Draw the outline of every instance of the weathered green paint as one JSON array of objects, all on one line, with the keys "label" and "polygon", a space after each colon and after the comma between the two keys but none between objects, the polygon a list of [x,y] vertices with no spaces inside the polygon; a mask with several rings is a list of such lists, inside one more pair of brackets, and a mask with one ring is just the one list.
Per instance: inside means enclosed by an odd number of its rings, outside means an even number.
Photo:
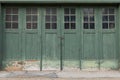
[{"label": "weathered green paint", "polygon": [[[102,27],[102,16],[101,14],[104,7],[94,6],[93,7],[95,10],[95,30],[84,30],[83,27],[83,8],[86,6],[80,7],[82,6],[75,6],[76,12],[76,29],[66,30],[64,28],[64,8],[68,7],[69,8],[71,6],[52,6],[56,8],[57,8],[57,29],[51,29],[49,30],[45,29],[45,9],[50,6],[45,7],[41,6],[35,6],[38,7],[38,15],[39,13],[38,22],[38,29],[36,30],[28,30],[24,27],[26,27],[26,19],[25,10],[27,6],[25,6],[14,6],[19,8],[19,29],[17,30],[10,30],[0,29],[4,31],[3,38],[4,39],[0,38],[0,39],[4,41],[3,44],[3,61],[1,60],[3,62],[3,66],[10,63],[10,64],[17,61],[22,61],[27,63],[23,66],[27,69],[29,66],[26,65],[31,65],[32,67],[35,63],[35,65],[40,68],[38,70],[62,70],[80,69],[84,70],[109,69],[118,69],[119,65],[118,66],[119,61],[118,59],[120,55],[119,54],[119,48],[120,44],[118,45],[119,41],[118,38],[119,26],[118,17],[119,13],[116,13],[116,29],[114,30],[103,30]],[[116,6],[116,12],[120,11]],[[6,6],[2,8],[5,10],[5,8],[10,6]],[[4,16],[3,20],[5,20],[5,13]],[[28,7],[32,7],[30,6],[28,6]]]},{"label": "weathered green paint", "polygon": [[1,3],[0,6],[0,70],[2,67],[2,12]]},{"label": "weathered green paint", "polygon": [[[42,69],[45,70],[60,70],[60,54],[61,56],[60,51],[60,37],[59,39],[60,35],[60,28],[59,23],[60,25],[59,20],[59,18],[57,18],[57,29],[45,29],[45,20],[46,8],[52,8],[50,7],[45,7],[43,10],[43,14],[44,14],[42,18],[43,19],[42,30],[42,41],[43,39],[42,44],[43,44],[42,49]],[[59,8],[55,7],[57,10],[57,16],[59,16]]]},{"label": "weathered green paint", "polygon": [[[118,34],[118,46],[119,44],[118,49],[118,53],[120,52],[120,48],[119,50],[120,46],[120,41],[119,43],[120,38],[120,22],[119,24],[120,20],[120,13],[119,15],[120,11],[120,4],[118,7],[118,11],[117,16],[118,14],[117,20],[117,24],[119,27],[117,28]],[[120,54],[118,54],[118,67],[120,68],[120,56],[119,58]]]},{"label": "weathered green paint", "polygon": [[61,33],[62,47],[62,53],[63,61],[62,59],[63,63],[62,66],[63,64],[63,70],[78,69],[80,69],[80,59],[79,61],[80,57],[79,48],[80,47],[79,44],[79,36],[80,38],[79,33],[79,25],[77,25],[78,21],[79,22],[77,18],[78,14],[79,16],[79,12],[78,11],[80,10],[77,10],[79,8],[75,7],[69,7],[71,8],[75,8],[76,10],[76,22],[77,22],[76,25],[76,29],[64,29],[64,8],[70,8],[68,7],[64,7],[63,5],[62,10],[62,18],[61,19],[62,23],[61,27],[61,31],[62,35]]}]

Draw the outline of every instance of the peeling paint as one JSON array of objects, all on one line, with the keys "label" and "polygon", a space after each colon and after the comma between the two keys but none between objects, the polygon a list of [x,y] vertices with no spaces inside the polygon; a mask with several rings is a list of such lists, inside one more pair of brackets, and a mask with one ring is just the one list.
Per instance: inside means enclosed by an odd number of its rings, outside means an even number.
[{"label": "peeling paint", "polygon": [[26,70],[30,71],[33,70],[40,70],[40,61],[34,60],[30,60],[28,61],[12,61],[6,62],[4,69],[4,70],[9,71],[21,71]]}]

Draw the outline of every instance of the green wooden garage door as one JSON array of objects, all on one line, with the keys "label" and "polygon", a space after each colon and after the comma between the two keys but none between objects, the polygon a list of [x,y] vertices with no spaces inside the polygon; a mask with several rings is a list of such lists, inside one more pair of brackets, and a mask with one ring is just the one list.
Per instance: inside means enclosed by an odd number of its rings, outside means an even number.
[{"label": "green wooden garage door", "polygon": [[19,7],[17,6],[13,7],[9,6],[4,8],[4,14],[5,12],[4,19],[4,56],[3,61],[5,65],[7,63],[5,62],[14,61],[22,61],[20,60],[27,61],[27,60],[34,61],[38,61],[38,67],[42,70],[59,70],[61,69],[66,70],[70,70],[75,69],[73,70],[86,69],[90,70],[97,69],[116,69],[118,66],[118,59],[117,55],[118,51],[117,39],[118,31],[116,22],[117,20],[116,16],[117,14],[117,8],[113,7],[63,7],[56,7],[58,6],[52,7]]}]

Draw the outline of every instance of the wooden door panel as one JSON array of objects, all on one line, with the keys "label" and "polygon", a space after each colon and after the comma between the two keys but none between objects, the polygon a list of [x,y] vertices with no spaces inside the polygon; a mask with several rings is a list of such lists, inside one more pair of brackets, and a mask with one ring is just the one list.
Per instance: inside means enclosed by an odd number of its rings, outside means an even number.
[{"label": "wooden door panel", "polygon": [[59,51],[60,47],[59,46],[61,45],[58,45],[59,41],[58,39],[59,39],[56,33],[55,34],[51,34],[47,33],[45,35],[45,41],[44,39],[45,47],[44,46],[45,50],[44,48],[45,52],[43,55],[43,63],[42,67],[43,65],[43,70],[59,70],[60,68],[60,55],[58,51]]},{"label": "wooden door panel", "polygon": [[39,43],[38,39],[38,35],[35,33],[32,34],[30,33],[31,34],[27,33],[25,35],[25,51],[26,55],[25,53],[25,59],[28,60],[37,60],[39,55],[38,52],[39,47],[37,46],[39,45],[38,41]]},{"label": "wooden door panel", "polygon": [[80,58],[79,51],[79,47],[77,46],[79,46],[78,42],[79,44],[78,39],[78,38],[76,34],[72,34],[68,33],[70,34],[64,34],[64,50],[63,63],[63,69],[65,70],[78,69],[79,69],[79,61],[80,63],[79,58]]},{"label": "wooden door panel", "polygon": [[19,46],[20,48],[19,38],[20,38],[18,33],[7,33],[7,31],[4,35],[4,40],[5,38],[4,43],[4,60],[7,60],[5,61],[10,60],[17,60],[21,59],[20,49]]},{"label": "wooden door panel", "polygon": [[59,14],[60,14],[57,7],[46,7],[44,8],[44,12],[43,21],[44,21],[42,29],[43,33],[42,31],[42,46],[43,44],[42,49],[42,70],[60,70],[60,64],[61,66],[60,61],[60,55],[61,57],[60,49],[61,51],[60,47],[61,49],[60,45],[61,47],[60,41],[60,37],[59,39],[60,35],[60,25],[59,27],[60,22],[58,18]]}]

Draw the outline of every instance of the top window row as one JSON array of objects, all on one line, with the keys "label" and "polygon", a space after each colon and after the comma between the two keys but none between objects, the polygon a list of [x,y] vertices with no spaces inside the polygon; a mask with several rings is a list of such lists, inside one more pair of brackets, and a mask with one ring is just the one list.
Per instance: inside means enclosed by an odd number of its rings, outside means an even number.
[{"label": "top window row", "polygon": [[[6,29],[18,29],[19,23],[19,15],[18,17],[19,12],[18,8],[6,8],[5,13],[5,25]],[[114,29],[115,27],[115,18],[116,14],[115,12],[115,8],[103,8],[102,11],[102,28],[105,29]],[[57,27],[58,23],[57,8],[46,8],[45,11],[45,16],[44,14],[45,22],[45,29],[57,29],[58,25]],[[38,17],[39,17],[38,13],[38,9],[36,8],[26,8],[26,29],[37,29],[38,27]],[[76,29],[76,9],[74,8],[64,8],[64,29]],[[94,8],[83,8],[83,28],[86,29],[95,29],[95,12]]]}]

